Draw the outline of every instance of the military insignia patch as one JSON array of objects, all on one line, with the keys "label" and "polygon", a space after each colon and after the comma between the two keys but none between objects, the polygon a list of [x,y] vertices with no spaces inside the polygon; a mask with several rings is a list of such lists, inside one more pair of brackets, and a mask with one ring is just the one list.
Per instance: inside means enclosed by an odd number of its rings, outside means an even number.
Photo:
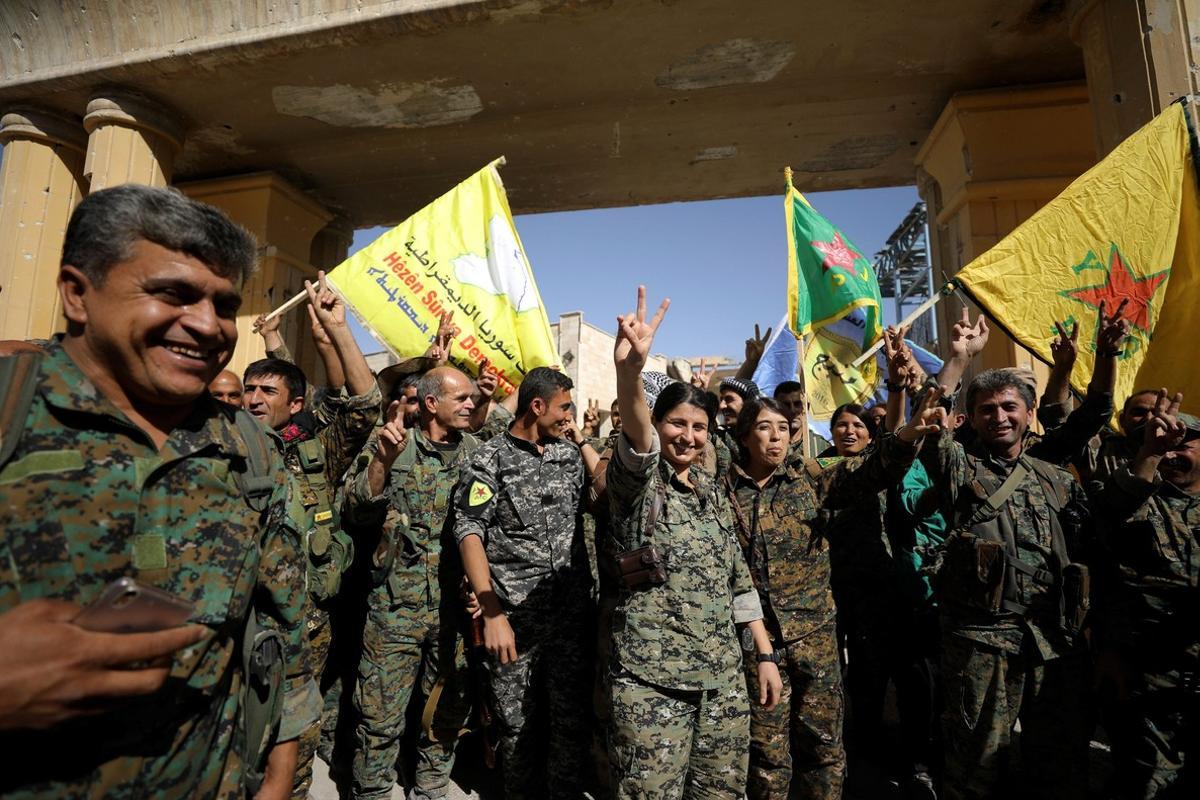
[{"label": "military insignia patch", "polygon": [[481,481],[475,481],[471,486],[469,490],[469,497],[468,502],[469,506],[474,507],[480,506],[486,503],[492,499],[494,495],[493,489]]},{"label": "military insignia patch", "polygon": [[819,457],[815,459],[820,467],[823,469],[827,469],[832,466],[838,463],[842,460],[842,456],[833,456],[829,457]]}]

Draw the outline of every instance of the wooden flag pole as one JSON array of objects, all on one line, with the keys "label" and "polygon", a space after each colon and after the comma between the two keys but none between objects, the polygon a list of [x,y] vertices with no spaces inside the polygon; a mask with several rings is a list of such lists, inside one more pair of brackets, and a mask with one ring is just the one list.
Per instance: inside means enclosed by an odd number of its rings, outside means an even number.
[{"label": "wooden flag pole", "polygon": [[802,395],[804,399],[804,405],[800,433],[803,452],[810,457],[816,455],[810,452],[810,443],[808,419],[810,411],[808,400],[807,375],[805,373],[806,342],[804,337],[797,335],[797,353],[798,367],[797,371],[798,381],[802,387]]},{"label": "wooden flag pole", "polygon": [[[923,314],[943,299],[953,293],[957,285],[952,281],[947,283],[934,295],[926,300],[897,325],[897,329],[910,325]],[[883,347],[884,341],[882,336],[874,345],[864,352],[849,365],[852,367],[857,368]]]},{"label": "wooden flag pole", "polygon": [[308,298],[307,290],[302,290],[279,307],[270,312],[264,316],[264,321],[268,321],[284,314],[305,302]]}]

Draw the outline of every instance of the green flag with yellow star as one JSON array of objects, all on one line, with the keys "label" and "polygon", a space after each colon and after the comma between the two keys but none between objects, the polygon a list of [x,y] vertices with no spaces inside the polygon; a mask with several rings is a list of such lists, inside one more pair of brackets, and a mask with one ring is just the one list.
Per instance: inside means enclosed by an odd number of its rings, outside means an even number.
[{"label": "green flag with yellow star", "polygon": [[1111,315],[1124,299],[1131,332],[1120,354],[1115,400],[1118,409],[1134,390],[1163,387],[1184,392],[1184,409],[1200,412],[1200,370],[1195,365],[1195,315],[1200,306],[1200,196],[1185,112],[1182,106],[1174,103],[992,248],[959,271],[954,280],[1015,339],[1048,364],[1055,320],[1080,324],[1080,351],[1072,375],[1072,386],[1084,392],[1095,363],[1097,311],[1102,301]]},{"label": "green flag with yellow star", "polygon": [[799,338],[841,319],[856,309],[863,308],[865,322],[862,345],[865,350],[881,336],[881,297],[877,279],[869,259],[834,226],[813,208],[792,183],[792,174],[789,167],[785,171],[786,181],[785,212],[788,242],[789,326]]}]

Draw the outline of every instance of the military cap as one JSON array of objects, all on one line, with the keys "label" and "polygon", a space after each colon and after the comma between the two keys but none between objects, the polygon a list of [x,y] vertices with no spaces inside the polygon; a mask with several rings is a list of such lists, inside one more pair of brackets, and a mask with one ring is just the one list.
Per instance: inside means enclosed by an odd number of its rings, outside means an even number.
[{"label": "military cap", "polygon": [[732,377],[722,379],[720,386],[721,391],[728,389],[733,391],[740,395],[744,400],[754,399],[760,397],[761,393],[758,387],[752,380]]},{"label": "military cap", "polygon": [[377,380],[385,402],[391,395],[396,385],[406,376],[415,374],[420,375],[438,366],[439,362],[433,358],[425,356],[419,356],[406,359],[398,363],[385,368],[378,373]]}]

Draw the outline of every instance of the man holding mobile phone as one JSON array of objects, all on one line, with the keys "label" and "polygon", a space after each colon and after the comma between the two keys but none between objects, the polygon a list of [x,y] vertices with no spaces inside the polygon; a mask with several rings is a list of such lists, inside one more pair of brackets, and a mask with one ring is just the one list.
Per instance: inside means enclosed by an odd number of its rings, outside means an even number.
[{"label": "man holding mobile phone", "polygon": [[[319,713],[304,634],[304,572],[298,537],[290,520],[283,460],[256,422],[208,395],[207,386],[233,355],[241,290],[255,266],[255,240],[216,209],[167,189],[125,185],[90,194],[76,209],[67,228],[58,286],[68,330],[38,352],[0,358],[0,396],[9,399],[0,415],[0,507],[6,511],[0,546],[0,750],[4,755],[0,794],[6,797],[130,797],[185,798],[286,797],[291,789],[298,735]],[[188,625],[141,633],[118,634],[92,631],[72,622],[122,576],[194,608]],[[256,691],[246,692],[247,680],[283,693],[283,718],[264,720],[273,732],[246,745]],[[270,664],[243,658],[261,627],[261,641],[276,643]],[[121,605],[113,602],[110,615],[120,623]]]}]

